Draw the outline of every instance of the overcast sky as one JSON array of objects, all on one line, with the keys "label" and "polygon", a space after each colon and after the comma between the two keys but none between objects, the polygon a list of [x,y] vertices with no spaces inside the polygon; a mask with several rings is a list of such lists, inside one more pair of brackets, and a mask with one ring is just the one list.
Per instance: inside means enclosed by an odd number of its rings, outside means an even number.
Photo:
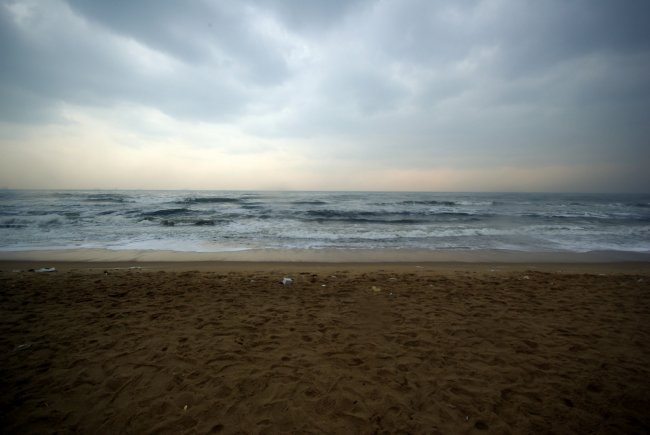
[{"label": "overcast sky", "polygon": [[262,1],[0,0],[0,188],[140,188],[477,191],[650,191],[650,2],[646,0],[510,0]]}]

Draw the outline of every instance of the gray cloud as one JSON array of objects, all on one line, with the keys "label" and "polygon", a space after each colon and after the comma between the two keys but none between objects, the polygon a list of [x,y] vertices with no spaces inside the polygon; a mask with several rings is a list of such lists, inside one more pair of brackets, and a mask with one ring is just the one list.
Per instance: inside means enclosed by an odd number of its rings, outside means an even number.
[{"label": "gray cloud", "polygon": [[[1,9],[3,52],[8,65],[0,74],[3,84],[43,98],[55,104],[59,101],[93,105],[108,105],[120,102],[132,102],[156,107],[174,116],[208,120],[229,118],[241,112],[252,94],[249,88],[264,87],[286,75],[286,67],[272,58],[262,47],[235,60],[220,56],[218,44],[211,50],[212,27],[207,26],[216,16],[207,17],[198,10],[192,11],[205,25],[200,33],[185,23],[188,31],[182,32],[183,27],[165,27],[165,23],[175,16],[184,17],[181,11],[166,10],[158,12],[158,16],[146,13],[146,9],[109,8],[123,13],[114,13],[100,24],[110,32],[97,32],[95,20],[86,21],[86,15],[76,15],[63,4],[52,2],[38,5],[32,9],[22,26],[15,22],[6,7]],[[139,63],[137,48],[152,52],[151,70]],[[119,33],[117,25],[137,27],[138,20],[142,26],[135,31]],[[168,71],[156,72],[163,62],[171,63]],[[101,15],[103,3],[92,2],[98,9],[91,12]],[[239,47],[253,46],[252,40]],[[129,19],[122,23],[122,15],[129,15]],[[155,23],[148,28],[146,22]],[[127,52],[130,45],[134,53]],[[229,28],[221,33],[229,34]]]},{"label": "gray cloud", "polygon": [[504,54],[500,60],[499,72],[508,78],[537,73],[562,62],[599,53],[607,54],[618,53],[626,54],[641,51],[647,51],[650,47],[650,32],[644,22],[644,17],[650,13],[650,4],[643,1],[618,2],[606,0],[589,1],[585,0],[572,1],[524,2],[510,2],[507,7],[499,11],[499,15],[491,25],[497,42],[504,50]]},{"label": "gray cloud", "polygon": [[210,65],[220,70],[232,68],[238,73],[242,73],[249,80],[263,84],[273,84],[282,81],[288,74],[287,66],[280,48],[274,45],[254,28],[251,22],[250,11],[240,4],[229,2],[199,2],[145,1],[133,2],[124,0],[113,2],[99,2],[87,0],[68,0],[74,10],[86,18],[120,35],[131,37],[149,47],[169,55],[190,65]]},{"label": "gray cloud", "polygon": [[0,49],[4,55],[0,76],[0,117],[6,122],[56,122],[61,103],[108,107],[125,103],[155,108],[176,119],[230,124],[251,135],[304,140],[302,145],[321,157],[382,161],[404,167],[443,165],[465,166],[571,163],[650,162],[650,78],[650,27],[644,23],[650,12],[648,1],[580,0],[474,0],[465,2],[414,0],[304,2],[279,0],[231,2],[112,1],[63,0],[47,2],[1,2],[0,7]]},{"label": "gray cloud", "polygon": [[246,3],[252,6],[263,10],[274,16],[286,26],[302,33],[321,33],[336,27],[350,13],[356,14],[365,12],[375,2],[371,0],[341,0],[319,1],[303,1],[269,0],[262,2],[250,0]]}]

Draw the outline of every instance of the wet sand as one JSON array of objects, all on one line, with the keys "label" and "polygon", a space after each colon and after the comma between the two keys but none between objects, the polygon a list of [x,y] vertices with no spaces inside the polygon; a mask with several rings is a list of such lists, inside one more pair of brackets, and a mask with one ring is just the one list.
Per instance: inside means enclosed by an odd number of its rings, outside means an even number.
[{"label": "wet sand", "polygon": [[76,249],[18,251],[0,251],[0,261],[55,261],[80,262],[237,262],[332,263],[411,263],[419,262],[436,263],[510,263],[523,264],[546,263],[584,263],[589,264],[615,262],[641,262],[650,263],[650,252],[602,251],[574,252],[535,252],[503,250],[443,249],[439,250],[406,248],[402,249],[253,249],[216,252],[167,251],[159,250],[120,250],[80,248]]},{"label": "wet sand", "polygon": [[[650,429],[650,263],[401,263],[117,262],[113,263],[0,261],[0,339],[1,425],[6,433],[96,432],[103,433],[647,433]],[[33,273],[27,269],[54,265],[56,273]],[[291,286],[279,284],[285,275],[293,279]]]}]

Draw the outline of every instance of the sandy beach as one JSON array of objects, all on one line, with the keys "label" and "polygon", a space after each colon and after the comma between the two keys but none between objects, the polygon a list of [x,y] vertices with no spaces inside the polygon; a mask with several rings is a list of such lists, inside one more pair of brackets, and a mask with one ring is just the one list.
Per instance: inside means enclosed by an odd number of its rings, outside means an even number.
[{"label": "sandy beach", "polygon": [[0,435],[295,434],[532,434],[650,434],[650,1],[387,0],[339,1],[178,1],[0,0]]},{"label": "sandy beach", "polygon": [[[1,425],[5,433],[501,433],[648,433],[650,423],[650,263],[637,263],[478,263],[402,262],[398,263],[140,262],[69,262],[5,261],[0,262]],[[55,266],[57,273],[34,273],[28,269]],[[289,286],[280,284],[283,276],[294,280]]]}]

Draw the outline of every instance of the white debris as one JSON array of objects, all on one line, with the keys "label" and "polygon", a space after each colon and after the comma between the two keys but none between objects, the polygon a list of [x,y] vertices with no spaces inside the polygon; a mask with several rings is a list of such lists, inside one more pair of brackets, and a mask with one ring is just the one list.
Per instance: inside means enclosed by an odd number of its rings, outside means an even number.
[{"label": "white debris", "polygon": [[39,273],[45,273],[56,272],[56,269],[53,267],[49,267],[51,268],[45,268],[35,269],[34,272]]},{"label": "white debris", "polygon": [[293,279],[288,277],[284,277],[281,282],[282,282],[283,285],[291,285],[293,283]]}]

